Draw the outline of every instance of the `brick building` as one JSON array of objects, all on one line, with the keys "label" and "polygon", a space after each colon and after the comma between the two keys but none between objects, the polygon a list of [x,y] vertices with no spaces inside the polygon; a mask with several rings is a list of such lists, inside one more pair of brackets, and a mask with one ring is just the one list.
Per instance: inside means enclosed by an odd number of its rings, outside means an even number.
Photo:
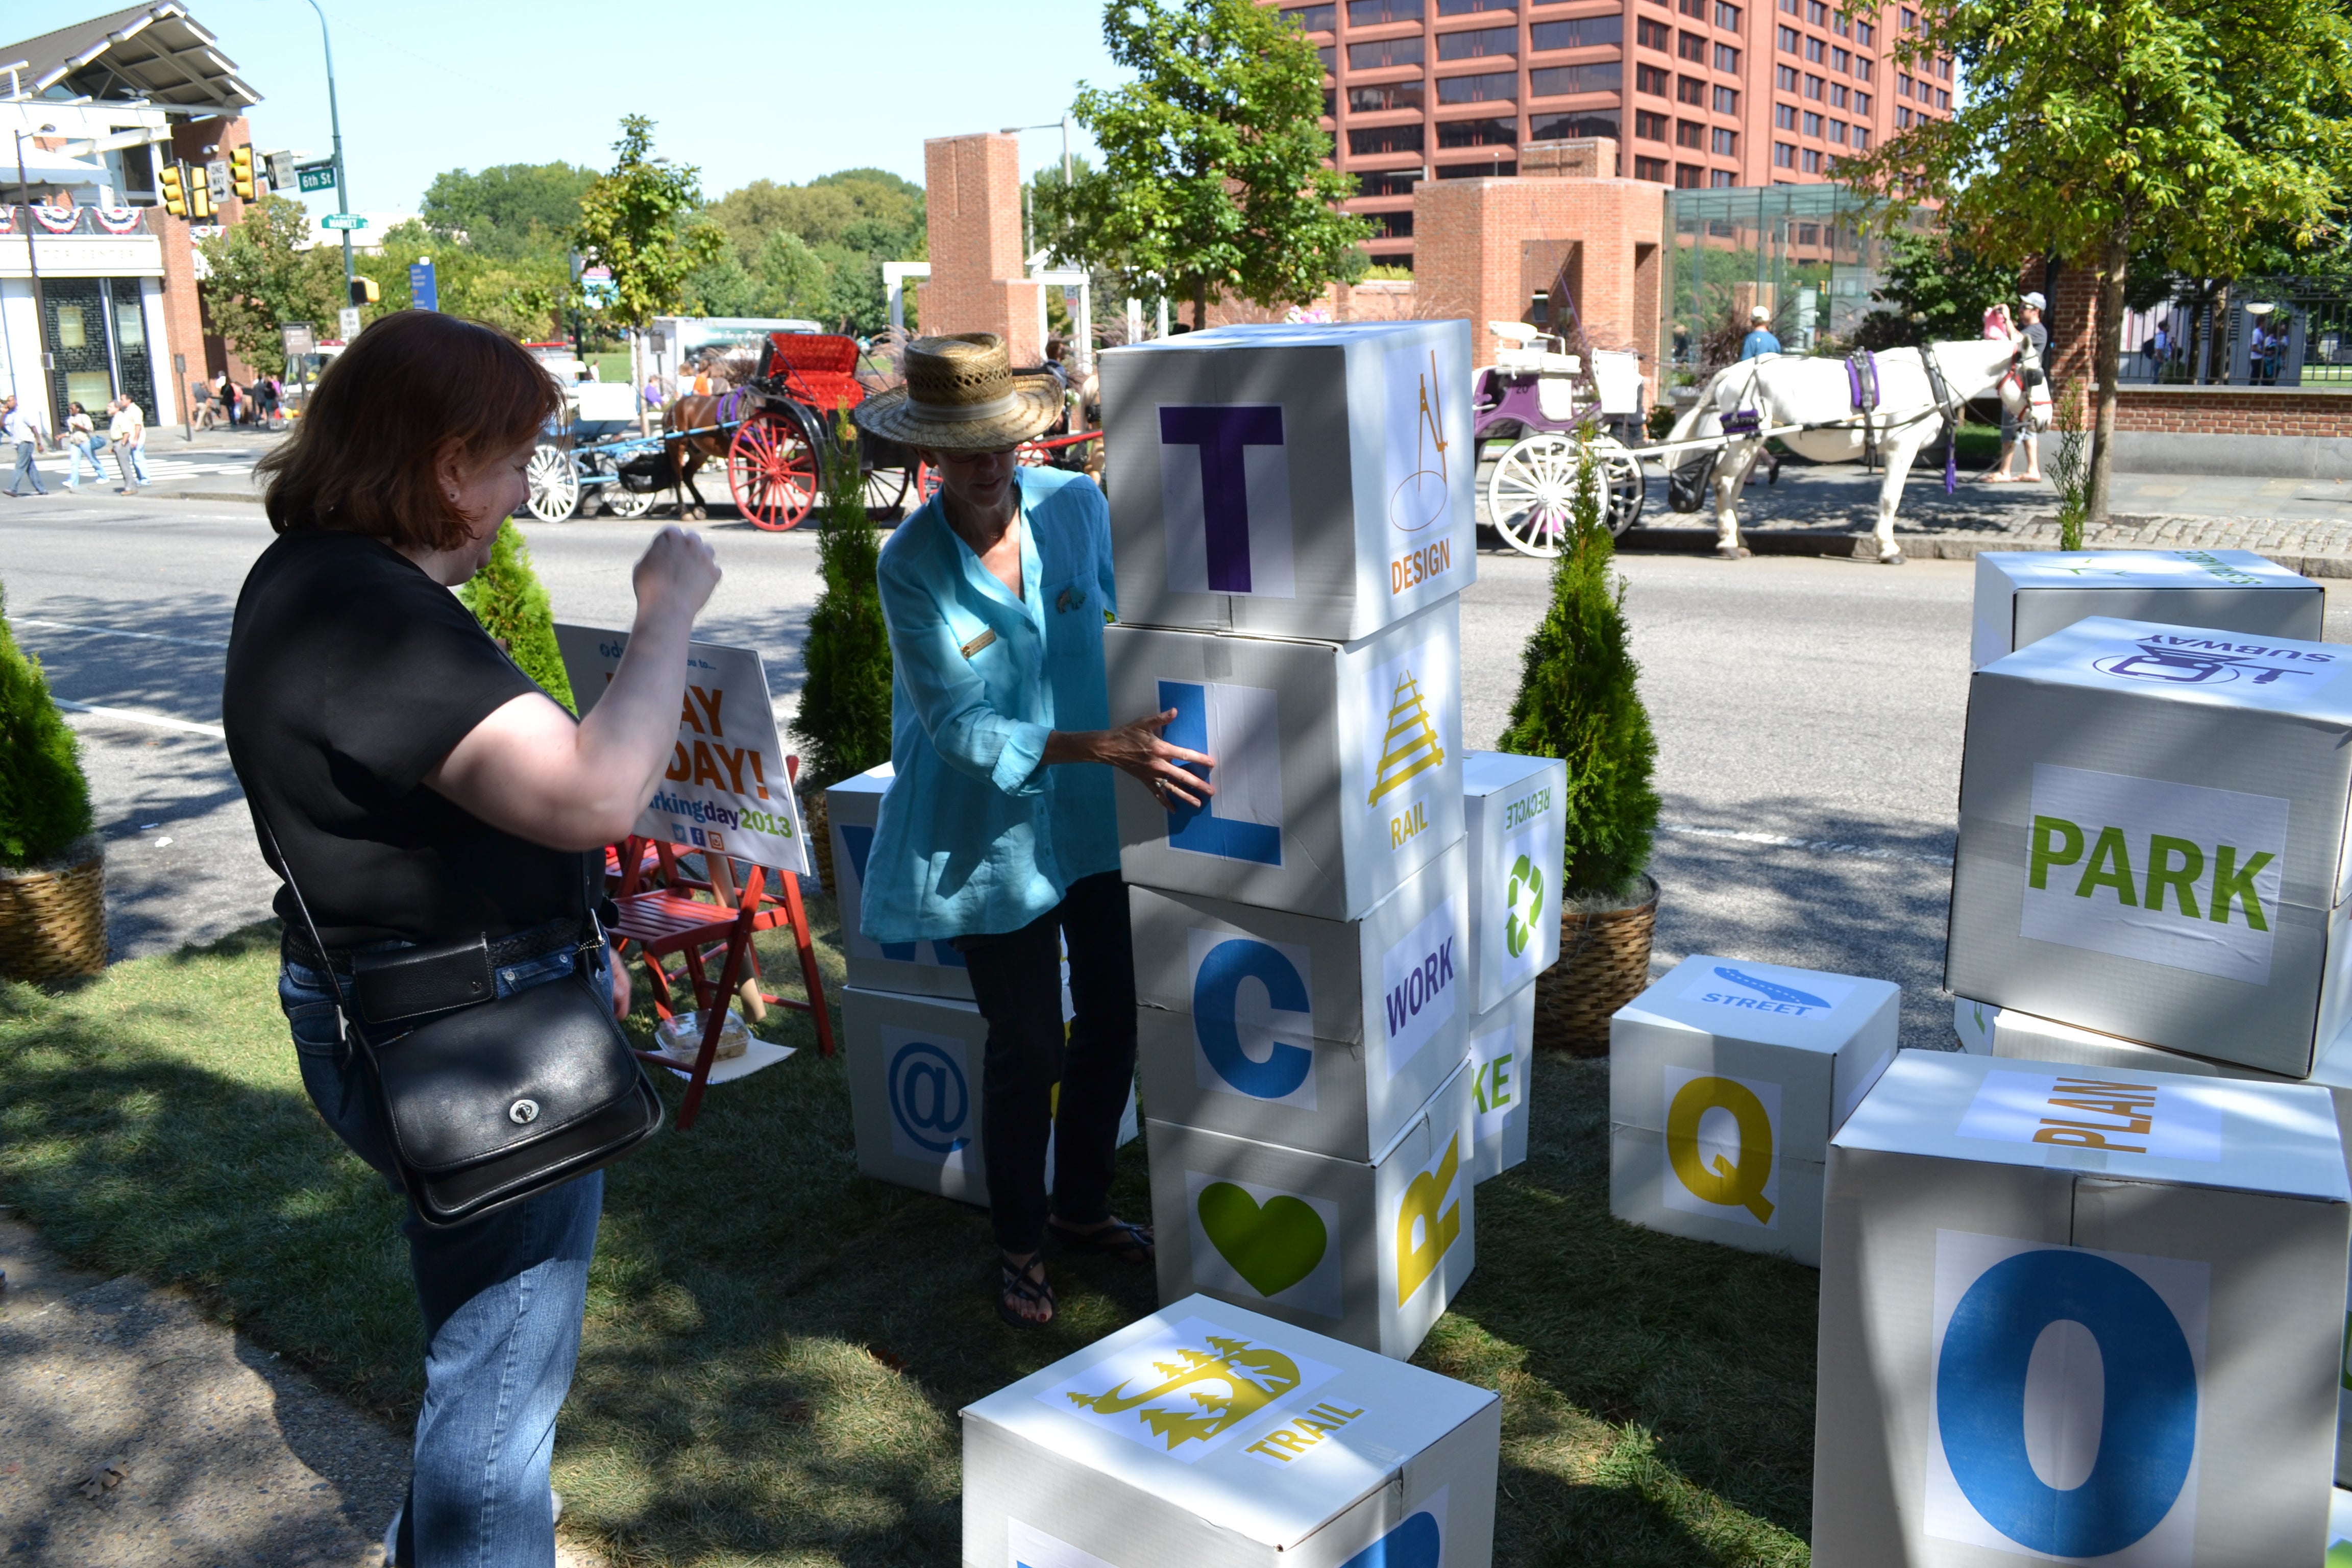
[{"label": "brick building", "polygon": [[1348,205],[1373,220],[1379,233],[1368,248],[1378,264],[1414,265],[1414,187],[1423,182],[1514,174],[1528,144],[1604,136],[1620,142],[1624,175],[1648,184],[1702,188],[1827,181],[1834,158],[1864,151],[1923,116],[1942,118],[1951,112],[1951,61],[1916,76],[1889,58],[1899,30],[1917,26],[1917,8],[1892,3],[1865,19],[1822,0],[1336,0],[1302,5],[1267,0],[1312,37],[1330,74],[1326,100],[1338,166],[1359,175],[1360,195]]},{"label": "brick building", "polygon": [[929,278],[919,289],[919,319],[928,332],[994,332],[1003,337],[1014,365],[1034,365],[1044,360],[1044,283],[1029,279],[1023,252],[1021,175],[1018,137],[999,132],[931,139],[925,142]]}]

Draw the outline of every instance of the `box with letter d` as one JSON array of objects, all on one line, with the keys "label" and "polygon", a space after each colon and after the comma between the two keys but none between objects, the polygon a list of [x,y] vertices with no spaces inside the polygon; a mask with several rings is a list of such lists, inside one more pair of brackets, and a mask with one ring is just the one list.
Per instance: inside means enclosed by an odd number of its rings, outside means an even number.
[{"label": "box with letter d", "polygon": [[1501,1415],[1496,1394],[1219,1301],[1186,1294],[1165,1308],[964,1409],[961,1562],[971,1568],[1486,1568],[1492,1558]]},{"label": "box with letter d", "polygon": [[1818,1568],[1955,1568],[2039,1558],[2143,1568],[2258,1568],[2319,1562],[2326,1544],[2352,1197],[2328,1096],[2317,1089],[1915,1050],[1902,1052],[1831,1142],[1822,1268],[1812,1559]]},{"label": "box with letter d", "polygon": [[1677,965],[1612,1017],[1611,1059],[1611,1210],[1617,1217],[1657,1230],[1818,1263],[1823,1163],[1829,1138],[1895,1054],[1899,990],[1890,983],[1700,955]]}]

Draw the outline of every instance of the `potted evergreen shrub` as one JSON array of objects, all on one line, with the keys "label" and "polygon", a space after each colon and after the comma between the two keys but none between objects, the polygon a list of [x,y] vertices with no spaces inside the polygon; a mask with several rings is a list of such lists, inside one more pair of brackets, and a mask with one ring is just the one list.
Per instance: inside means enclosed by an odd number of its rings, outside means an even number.
[{"label": "potted evergreen shrub", "polygon": [[1554,565],[1550,605],[1527,647],[1521,685],[1499,746],[1509,752],[1561,758],[1567,771],[1561,956],[1537,985],[1538,1037],[1580,1055],[1605,1054],[1612,1015],[1646,986],[1659,889],[1644,870],[1661,804],[1651,782],[1657,744],[1640,697],[1622,605],[1626,583],[1612,574],[1614,541],[1604,522],[1596,464],[1581,454],[1567,543]]},{"label": "potted evergreen shrub", "polygon": [[890,759],[892,659],[878,593],[878,543],[866,510],[861,456],[856,431],[845,410],[837,414],[835,435],[824,470],[825,491],[819,519],[818,567],[823,585],[812,611],[803,652],[805,679],[789,731],[801,746],[806,817],[820,876],[828,892],[837,892],[824,787],[863,773]]},{"label": "potted evergreen shrub", "polygon": [[515,521],[510,517],[501,522],[488,563],[457,591],[459,597],[484,627],[551,698],[576,713],[577,706],[554,634],[550,595],[532,567],[526,542]]},{"label": "potted evergreen shrub", "polygon": [[81,769],[77,739],[54,705],[38,663],[16,644],[0,603],[0,978],[38,983],[93,974],[103,969],[109,951],[104,921],[102,844],[95,833],[89,785]]}]

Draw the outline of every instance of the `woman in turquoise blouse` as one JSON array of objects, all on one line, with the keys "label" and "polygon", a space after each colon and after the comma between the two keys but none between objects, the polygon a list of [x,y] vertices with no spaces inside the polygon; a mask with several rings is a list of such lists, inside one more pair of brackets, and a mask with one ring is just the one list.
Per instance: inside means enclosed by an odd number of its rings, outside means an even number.
[{"label": "woman in turquoise blouse", "polygon": [[[1126,769],[1171,804],[1199,804],[1212,786],[1181,765],[1212,760],[1159,738],[1171,712],[1110,726],[1101,637],[1117,608],[1106,500],[1087,477],[1018,465],[1013,449],[1059,417],[1061,385],[1051,374],[1014,376],[1000,338],[975,334],[918,340],[905,353],[906,388],[869,399],[854,412],[860,428],[919,447],[940,479],[940,493],[900,525],[882,551],[878,582],[893,653],[893,781],[883,801],[863,888],[862,929],[877,942],[950,941],[963,957],[988,1032],[980,1098],[985,1171],[1001,1260],[999,1311],[1011,1323],[1049,1322],[1056,1306],[1040,1256],[1044,1239],[1143,1264],[1152,1258],[1151,1229],[1112,1217],[1107,1205],[1118,1126],[1132,1086],[1136,1047],[1133,961],[1109,766]],[[1064,1032],[1061,958],[1066,947],[1074,1017]],[[1056,1131],[1056,1179],[1049,1205],[1045,1182],[1046,1142]]]}]

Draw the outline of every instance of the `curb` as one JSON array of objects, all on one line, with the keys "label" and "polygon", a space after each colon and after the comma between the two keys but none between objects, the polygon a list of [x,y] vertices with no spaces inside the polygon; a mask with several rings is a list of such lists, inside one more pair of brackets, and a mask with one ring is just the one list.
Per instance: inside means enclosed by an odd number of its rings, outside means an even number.
[{"label": "curb", "polygon": [[[1875,536],[1870,532],[1743,529],[1739,539],[1755,554],[1875,561]],[[2053,542],[1963,539],[1897,533],[1897,543],[1907,559],[1971,560],[1984,552],[2052,550]],[[1718,534],[1711,528],[1636,527],[1618,537],[1618,549],[1628,552],[1712,554]],[[2283,568],[2310,578],[2352,578],[2352,557],[2258,552]],[[2143,549],[2149,546],[2129,542],[2086,544],[2086,551]]]}]

